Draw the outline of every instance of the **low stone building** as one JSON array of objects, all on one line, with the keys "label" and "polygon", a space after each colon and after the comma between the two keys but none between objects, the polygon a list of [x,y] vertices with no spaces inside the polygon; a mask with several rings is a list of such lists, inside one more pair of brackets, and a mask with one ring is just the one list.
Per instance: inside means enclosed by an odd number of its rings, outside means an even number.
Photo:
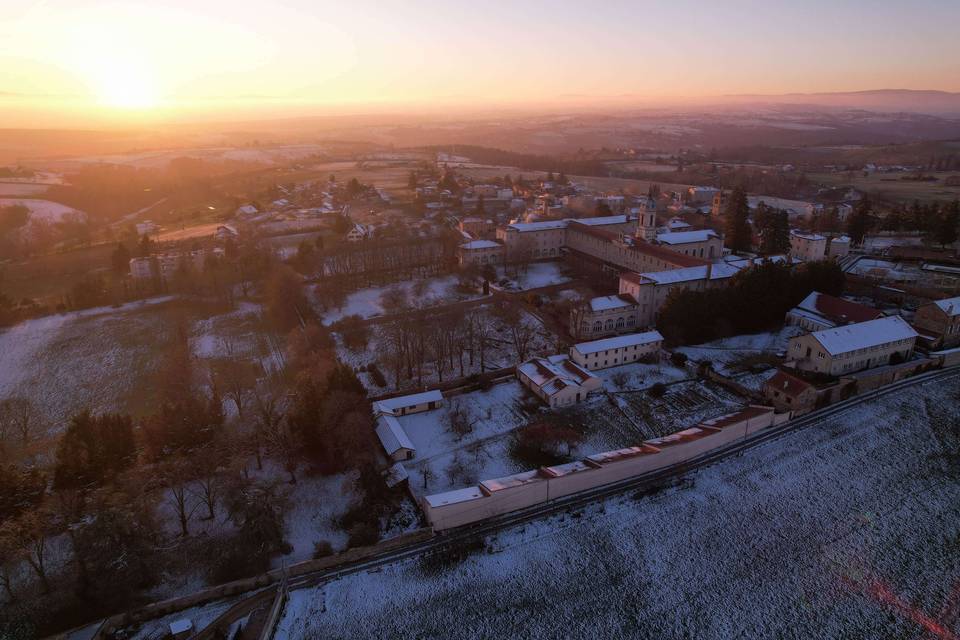
[{"label": "low stone building", "polygon": [[657,233],[656,242],[678,253],[711,261],[720,258],[723,254],[723,239],[721,235],[710,229],[703,230],[681,231],[674,231],[663,233]]},{"label": "low stone building", "polygon": [[960,345],[960,296],[927,303],[918,308],[913,320],[913,325],[922,335],[927,336],[931,346],[935,348],[950,348]]},{"label": "low stone building", "polygon": [[785,322],[789,325],[799,326],[809,331],[818,331],[848,324],[868,321],[883,317],[883,313],[871,307],[833,296],[815,291],[809,294],[804,300],[786,314]]},{"label": "low stone building", "polygon": [[591,371],[635,362],[658,359],[664,337],[656,330],[647,332],[630,334],[577,344],[570,348],[570,357],[577,364]]},{"label": "low stone building", "polygon": [[438,389],[424,392],[375,401],[373,405],[374,414],[382,415],[400,416],[432,410],[440,407],[443,403],[443,395]]},{"label": "low stone building", "polygon": [[573,362],[565,355],[555,355],[544,358],[535,357],[517,366],[517,375],[520,382],[551,407],[569,406],[585,399],[590,392],[602,387],[602,380]]},{"label": "low stone building", "polygon": [[807,413],[813,410],[816,406],[818,394],[814,385],[796,376],[781,370],[763,384],[763,396],[775,407],[778,412],[792,412],[796,415]]},{"label": "low stone building", "polygon": [[504,247],[501,243],[488,240],[475,240],[462,244],[458,248],[458,261],[461,266],[474,265],[501,264],[504,260]]},{"label": "low stone building", "polygon": [[593,339],[633,331],[637,328],[639,307],[635,299],[627,294],[596,297],[575,307],[570,310],[569,329],[571,335],[578,339]]}]

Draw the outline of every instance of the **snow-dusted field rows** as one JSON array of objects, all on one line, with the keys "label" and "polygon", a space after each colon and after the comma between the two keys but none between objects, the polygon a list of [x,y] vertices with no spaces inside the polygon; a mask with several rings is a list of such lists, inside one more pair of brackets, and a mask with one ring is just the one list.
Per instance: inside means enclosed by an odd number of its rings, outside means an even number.
[{"label": "snow-dusted field rows", "polygon": [[[566,514],[499,534],[466,559],[411,559],[372,572],[345,577],[314,589],[294,592],[278,630],[278,638],[480,638],[635,637],[658,638],[891,638],[954,637],[958,631],[956,586],[960,580],[960,472],[956,458],[960,445],[956,424],[960,400],[953,380],[908,389],[697,472],[670,488],[617,498],[579,513]],[[921,620],[948,630],[935,635],[921,630]]]}]

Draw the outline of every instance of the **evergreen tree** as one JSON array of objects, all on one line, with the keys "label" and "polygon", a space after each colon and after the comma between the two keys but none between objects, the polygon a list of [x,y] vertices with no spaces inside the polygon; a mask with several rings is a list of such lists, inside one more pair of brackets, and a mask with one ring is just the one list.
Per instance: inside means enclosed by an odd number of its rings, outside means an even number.
[{"label": "evergreen tree", "polygon": [[114,272],[118,274],[125,274],[129,269],[129,264],[131,257],[130,253],[126,246],[121,241],[117,246],[111,255],[111,265]]},{"label": "evergreen tree", "polygon": [[484,199],[483,195],[479,195],[477,200],[476,207],[475,211],[477,215],[482,216],[485,214],[485,208]]},{"label": "evergreen tree", "polygon": [[955,200],[945,207],[939,219],[936,237],[936,241],[942,246],[951,245],[957,241],[958,235],[958,223],[960,223],[960,201]]},{"label": "evergreen tree", "polygon": [[92,415],[87,409],[72,417],[69,425],[57,445],[54,475],[54,485],[57,489],[82,488],[102,483],[106,479],[130,467],[135,460],[135,444],[131,416],[115,414]]},{"label": "evergreen tree", "polygon": [[862,244],[865,236],[870,226],[870,218],[872,206],[867,195],[864,195],[862,199],[857,202],[847,224],[847,233],[850,237],[853,244],[858,245]]},{"label": "evergreen tree", "polygon": [[752,236],[749,221],[749,206],[745,190],[738,186],[731,193],[724,209],[726,242],[728,247],[734,252],[742,252],[749,251],[752,247]]}]

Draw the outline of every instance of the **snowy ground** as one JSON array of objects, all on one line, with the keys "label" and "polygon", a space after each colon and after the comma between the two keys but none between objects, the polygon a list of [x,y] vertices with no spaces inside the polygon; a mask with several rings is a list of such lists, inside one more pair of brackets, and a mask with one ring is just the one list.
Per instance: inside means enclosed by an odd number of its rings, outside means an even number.
[{"label": "snowy ground", "polygon": [[786,326],[779,330],[771,332],[736,336],[694,346],[682,347],[675,350],[685,353],[692,361],[709,361],[713,363],[714,370],[725,375],[741,373],[743,369],[738,366],[744,359],[759,356],[774,358],[781,352],[785,352],[790,338],[806,333],[802,328],[795,326]]},{"label": "snowy ground", "polygon": [[464,557],[415,558],[294,593],[276,632],[282,638],[446,638],[454,628],[458,638],[518,637],[779,638],[954,638],[960,631],[957,620],[960,577],[960,469],[956,466],[960,443],[954,424],[960,405],[954,380],[911,388],[868,406],[857,408],[698,472],[667,488],[616,498],[584,510],[512,529],[484,541],[484,550]]},{"label": "snowy ground", "polygon": [[0,207],[4,207],[14,205],[21,205],[26,207],[30,210],[29,219],[31,222],[36,221],[42,221],[52,223],[60,222],[65,218],[72,215],[76,215],[82,218],[86,218],[86,214],[69,206],[47,200],[28,198],[0,198]]},{"label": "snowy ground", "polygon": [[[337,335],[337,356],[356,370],[376,362],[386,381],[386,387],[378,387],[368,373],[362,372],[358,375],[371,394],[381,394],[395,389],[395,374],[388,363],[387,350],[375,326],[370,330],[370,338],[365,348],[348,349]],[[511,340],[509,328],[498,321],[495,315],[490,314],[494,321],[494,335],[485,354],[485,371],[514,366],[517,362],[516,350]],[[529,356],[556,353],[557,336],[543,325],[539,320],[524,309],[522,321],[533,328],[535,333],[529,344]],[[435,364],[428,362],[424,367],[423,384],[428,387],[439,382]],[[480,372],[479,353],[475,357],[472,366],[466,353],[463,359],[465,376]],[[407,379],[404,370],[401,374],[400,386],[404,389],[419,389],[417,376]],[[444,371],[444,382],[460,376],[459,360],[455,359],[455,367]]]},{"label": "snowy ground", "polygon": [[384,310],[381,304],[381,296],[390,289],[400,288],[407,292],[407,298],[414,307],[425,308],[459,301],[479,298],[481,294],[464,294],[455,289],[458,279],[456,275],[445,275],[423,281],[410,281],[375,287],[370,287],[353,292],[347,296],[342,307],[320,312],[322,324],[329,325],[348,316],[358,315],[365,319],[384,315]]},{"label": "snowy ground", "polygon": [[569,282],[572,278],[566,274],[566,266],[560,262],[536,262],[528,265],[526,271],[515,277],[506,275],[504,267],[498,267],[498,287],[508,291],[524,291]]},{"label": "snowy ground", "polygon": [[617,393],[616,400],[619,406],[630,418],[644,440],[664,436],[695,425],[703,420],[728,413],[746,404],[746,399],[740,397],[712,382],[692,380],[669,385],[662,397],[655,397],[647,391]]}]

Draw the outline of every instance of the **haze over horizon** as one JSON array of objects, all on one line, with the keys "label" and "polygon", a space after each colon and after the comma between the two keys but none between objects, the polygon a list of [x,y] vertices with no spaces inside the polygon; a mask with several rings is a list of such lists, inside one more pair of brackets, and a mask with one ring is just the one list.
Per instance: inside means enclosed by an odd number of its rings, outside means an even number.
[{"label": "haze over horizon", "polygon": [[290,1],[275,4],[267,11],[220,0],[116,3],[99,0],[55,0],[0,7],[0,115],[6,127],[61,127],[225,118],[296,116],[327,113],[442,110],[451,108],[530,107],[574,96],[587,103],[626,95],[644,105],[733,94],[812,93],[890,88],[960,91],[960,47],[951,29],[960,17],[960,3],[926,0],[907,6],[891,2],[806,3],[742,1],[704,6],[691,0],[672,2],[612,2],[599,9],[572,3],[489,3],[481,13],[462,1],[435,7],[421,0],[410,3],[360,1],[349,3]]}]

